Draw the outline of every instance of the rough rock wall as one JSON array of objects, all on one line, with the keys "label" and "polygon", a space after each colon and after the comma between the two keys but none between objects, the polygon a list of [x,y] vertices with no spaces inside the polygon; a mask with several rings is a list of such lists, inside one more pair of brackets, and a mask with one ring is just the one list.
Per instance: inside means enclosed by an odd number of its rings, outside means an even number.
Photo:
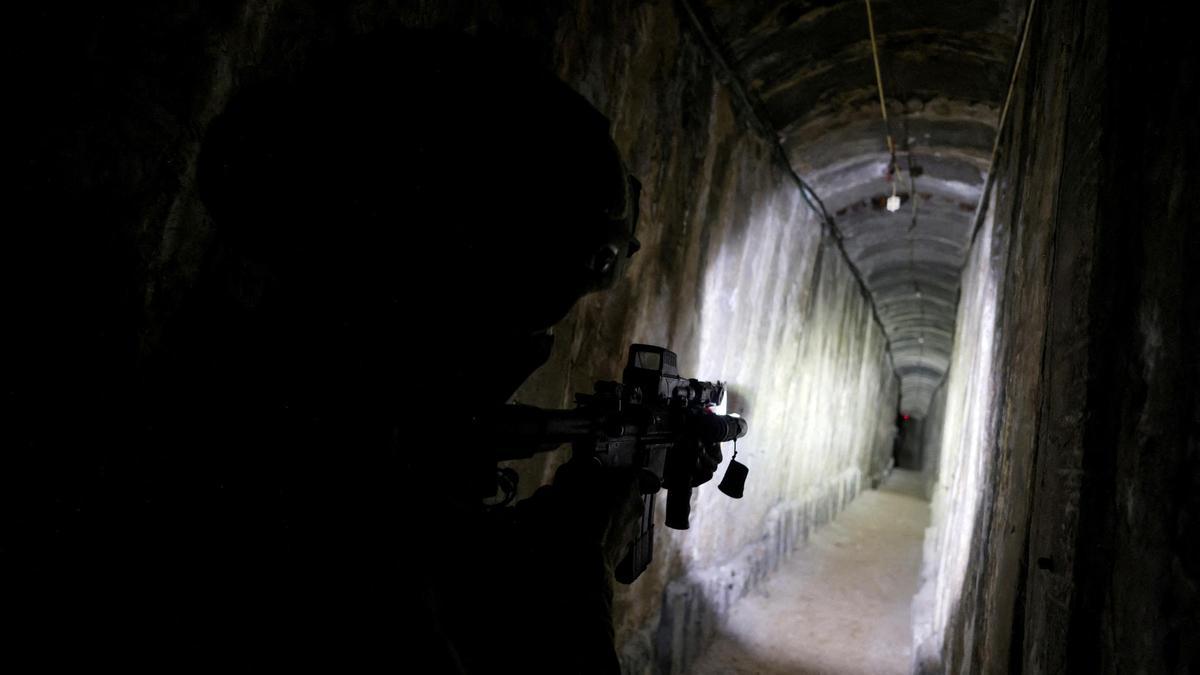
[{"label": "rough rock wall", "polygon": [[[60,358],[25,380],[122,383],[106,399],[120,406],[119,388],[138,386],[129,376],[193,280],[211,241],[211,224],[196,192],[195,164],[206,126],[243,85],[300,68],[315,49],[391,26],[435,27],[521,40],[528,50],[611,117],[615,138],[644,187],[639,236],[644,245],[626,279],[613,291],[585,299],[559,327],[553,360],[517,395],[526,403],[567,406],[574,391],[589,391],[593,379],[618,377],[630,341],[661,343],[677,351],[686,374],[731,382],[730,409],[751,419],[751,434],[737,449],[751,471],[745,500],[730,501],[709,484],[697,492],[690,532],[659,531],[657,560],[645,577],[617,594],[617,624],[628,670],[681,669],[730,604],[889,466],[897,387],[882,334],[842,256],[808,211],[790,179],[773,163],[771,147],[750,126],[675,2],[549,3],[358,2],[337,6],[295,1],[202,3],[34,12],[51,75],[30,80],[32,115],[50,133],[38,138],[21,187],[44,205],[43,218],[59,226],[28,231],[31,241],[8,250],[58,250],[57,262],[73,272],[60,278],[14,264],[30,278],[46,278],[48,303],[30,310],[54,319],[30,324],[29,343]],[[551,477],[563,453],[521,466],[525,493]],[[45,391],[9,393],[15,409],[61,395],[45,383]]]},{"label": "rough rock wall", "polygon": [[[1049,2],[1035,12],[1031,36],[996,174],[996,195],[990,227],[976,239],[973,262],[990,253],[1004,262],[996,294],[998,339],[993,352],[1000,366],[993,390],[998,417],[983,445],[979,495],[949,507],[961,523],[954,541],[970,540],[963,580],[947,582],[934,601],[946,609],[942,648],[924,651],[923,670],[943,672],[1189,672],[1200,666],[1195,635],[1200,634],[1200,452],[1200,361],[1193,346],[1200,335],[1197,217],[1184,198],[1198,189],[1197,56],[1186,48],[1184,19],[1173,10],[1146,14],[1114,3]],[[927,548],[927,568],[950,549]],[[973,264],[963,274],[967,284],[985,270]],[[948,408],[944,434],[959,432]],[[956,449],[944,442],[943,462],[959,461],[947,456]],[[945,511],[933,527],[946,527]]]}]

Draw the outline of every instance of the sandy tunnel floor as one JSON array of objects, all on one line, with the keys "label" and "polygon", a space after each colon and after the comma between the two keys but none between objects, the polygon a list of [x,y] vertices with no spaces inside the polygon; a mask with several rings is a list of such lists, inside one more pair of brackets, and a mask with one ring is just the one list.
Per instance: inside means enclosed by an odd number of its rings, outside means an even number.
[{"label": "sandy tunnel floor", "polygon": [[871,674],[908,673],[911,669],[910,603],[917,587],[924,529],[929,521],[929,504],[920,496],[919,473],[896,469],[879,489],[864,492],[831,523],[820,529],[767,582],[733,608],[726,625],[690,673],[697,675],[812,673],[833,674]]}]

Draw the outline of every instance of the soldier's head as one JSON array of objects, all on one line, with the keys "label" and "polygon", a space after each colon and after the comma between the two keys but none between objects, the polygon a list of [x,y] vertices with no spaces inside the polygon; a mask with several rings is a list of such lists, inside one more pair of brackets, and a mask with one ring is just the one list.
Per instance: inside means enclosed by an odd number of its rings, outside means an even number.
[{"label": "soldier's head", "polygon": [[319,59],[297,76],[246,87],[213,123],[205,139],[199,170],[200,193],[214,221],[219,248],[213,265],[222,292],[239,305],[276,356],[282,350],[302,352],[307,361],[333,359],[347,368],[403,367],[445,349],[500,351],[540,333],[562,318],[583,294],[611,286],[636,248],[637,184],[628,174],[610,136],[608,121],[581,97],[548,74],[504,58],[500,52],[465,39],[402,34],[374,39]]}]

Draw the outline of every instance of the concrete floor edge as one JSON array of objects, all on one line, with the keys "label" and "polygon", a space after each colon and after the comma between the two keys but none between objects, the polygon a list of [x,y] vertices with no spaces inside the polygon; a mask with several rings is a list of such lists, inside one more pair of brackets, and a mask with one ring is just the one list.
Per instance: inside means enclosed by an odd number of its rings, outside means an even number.
[{"label": "concrete floor edge", "polygon": [[697,675],[907,675],[912,672],[912,603],[919,581],[925,529],[931,512],[917,472],[900,470],[893,473],[877,490],[864,491],[829,523],[813,530],[808,542],[749,594],[722,615],[722,624],[707,641],[706,648],[683,672]]},{"label": "concrete floor edge", "polygon": [[765,520],[762,537],[722,564],[689,572],[685,577],[672,581],[665,590],[662,607],[657,618],[620,647],[621,670],[627,675],[675,675],[686,672],[703,653],[734,605],[762,584],[820,528],[829,523],[867,487],[880,483],[886,476],[870,476],[865,481],[860,470],[852,467],[826,483],[812,497],[784,502],[774,507]]}]

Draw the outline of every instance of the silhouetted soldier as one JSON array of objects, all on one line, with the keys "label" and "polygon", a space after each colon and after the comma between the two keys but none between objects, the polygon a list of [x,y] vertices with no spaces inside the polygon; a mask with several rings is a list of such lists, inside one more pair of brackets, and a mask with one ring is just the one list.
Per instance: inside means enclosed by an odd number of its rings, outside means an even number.
[{"label": "silhouetted soldier", "polygon": [[481,508],[479,485],[494,469],[463,434],[474,410],[504,402],[550,352],[549,330],[583,294],[611,286],[634,249],[637,195],[600,113],[554,78],[469,39],[396,33],[316,58],[293,79],[281,78],[240,91],[208,131],[198,172],[202,197],[214,221],[216,244],[193,292],[164,332],[161,351],[147,368],[147,430],[136,449],[141,503],[105,533],[103,546],[135,580],[130,591],[150,599],[148,615],[223,648],[238,641],[282,658],[412,662],[418,671],[613,672],[610,570],[641,504],[631,475],[573,475],[521,508],[492,513]]}]

